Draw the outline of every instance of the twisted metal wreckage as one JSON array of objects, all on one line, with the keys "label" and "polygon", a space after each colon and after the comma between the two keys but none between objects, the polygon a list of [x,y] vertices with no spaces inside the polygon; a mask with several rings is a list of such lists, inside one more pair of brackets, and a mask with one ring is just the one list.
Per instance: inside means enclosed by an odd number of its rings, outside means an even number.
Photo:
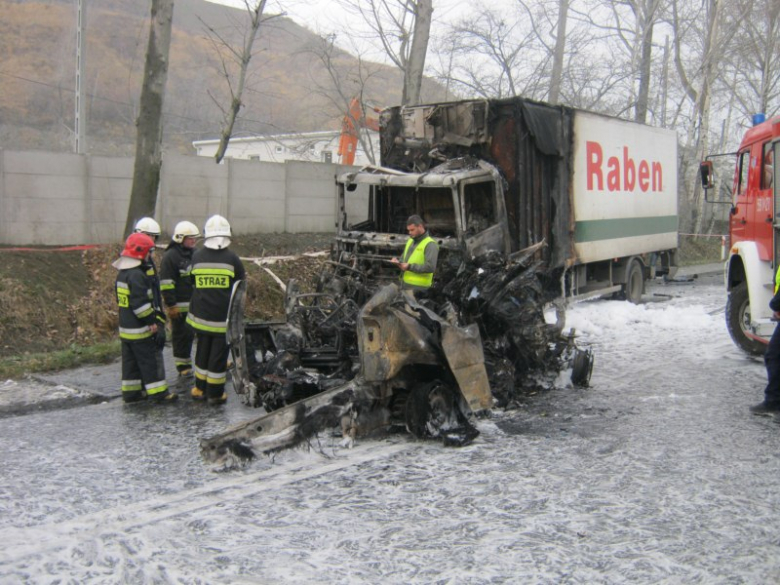
[{"label": "twisted metal wreckage", "polygon": [[386,258],[369,253],[355,253],[326,263],[314,293],[299,293],[295,280],[288,283],[285,322],[244,322],[244,286],[237,287],[231,307],[228,336],[233,357],[232,374],[234,388],[246,405],[264,408],[267,413],[200,442],[204,460],[228,468],[259,453],[269,453],[304,442],[319,432],[340,427],[346,442],[382,431],[404,428],[417,438],[439,439],[446,445],[467,445],[479,434],[472,419],[495,407],[512,408],[528,391],[550,386],[561,370],[570,369],[573,384],[587,387],[593,362],[591,351],[576,348],[573,332],[563,336],[563,311],[558,305],[555,324],[546,323],[543,306],[550,301],[543,282],[548,276],[535,260],[540,244],[507,259],[495,250],[456,264],[445,254],[437,273],[436,283],[423,300],[397,287],[397,269],[388,265]]},{"label": "twisted metal wreckage", "polygon": [[[658,138],[654,128],[514,96],[503,100],[480,100],[388,108],[380,113],[380,165],[351,170],[337,177],[337,227],[330,255],[313,294],[301,294],[293,282],[288,290],[284,323],[243,323],[243,290],[235,292],[228,337],[233,351],[233,386],[249,406],[264,408],[268,413],[201,442],[203,457],[211,463],[228,462],[294,445],[325,429],[340,426],[346,441],[380,430],[403,428],[420,438],[436,438],[447,444],[466,445],[478,434],[472,420],[493,407],[511,408],[531,389],[550,387],[560,371],[571,368],[573,384],[587,386],[593,364],[592,354],[576,347],[573,333],[563,336],[563,306],[558,304],[556,324],[546,322],[543,308],[559,299],[614,295],[639,303],[646,279],[676,271],[676,173],[662,174],[664,165],[673,169],[674,133],[666,135],[668,160],[657,163],[657,186],[665,190],[648,198],[635,193],[619,199],[602,190],[597,157],[587,155],[597,142],[611,152],[637,152]],[[406,221],[412,215],[421,216],[440,249],[433,287],[418,299],[398,288],[399,269],[389,260],[402,255],[407,238]]]}]

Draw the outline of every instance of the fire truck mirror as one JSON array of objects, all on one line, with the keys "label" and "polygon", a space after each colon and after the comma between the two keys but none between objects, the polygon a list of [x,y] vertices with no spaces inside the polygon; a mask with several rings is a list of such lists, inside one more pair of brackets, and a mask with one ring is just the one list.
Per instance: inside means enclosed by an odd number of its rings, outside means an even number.
[{"label": "fire truck mirror", "polygon": [[714,180],[713,165],[712,161],[705,161],[700,163],[700,175],[702,186],[705,190],[709,189],[714,187]]}]

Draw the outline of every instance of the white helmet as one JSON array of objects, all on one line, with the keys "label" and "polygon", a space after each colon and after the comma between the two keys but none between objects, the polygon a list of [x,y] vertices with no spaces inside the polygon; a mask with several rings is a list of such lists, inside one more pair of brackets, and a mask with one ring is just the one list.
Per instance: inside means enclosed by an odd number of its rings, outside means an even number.
[{"label": "white helmet", "polygon": [[200,232],[197,226],[191,222],[187,221],[182,221],[177,223],[174,229],[172,240],[177,243],[182,243],[186,237],[200,237]]},{"label": "white helmet", "polygon": [[230,223],[223,217],[219,215],[214,215],[207,220],[204,227],[204,236],[205,240],[204,244],[207,248],[216,249],[226,248],[230,245],[232,233]]},{"label": "white helmet", "polygon": [[151,236],[153,238],[159,237],[161,232],[160,225],[152,217],[143,217],[135,224],[135,233],[144,233]]}]

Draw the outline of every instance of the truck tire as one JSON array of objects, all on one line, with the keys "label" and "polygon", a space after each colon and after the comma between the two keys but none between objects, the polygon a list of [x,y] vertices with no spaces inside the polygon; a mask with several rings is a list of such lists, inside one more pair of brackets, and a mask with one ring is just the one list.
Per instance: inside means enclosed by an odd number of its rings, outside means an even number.
[{"label": "truck tire", "polygon": [[644,276],[642,267],[639,261],[633,259],[627,269],[626,274],[626,281],[624,285],[624,293],[625,299],[634,304],[639,304],[641,300],[644,289]]},{"label": "truck tire", "polygon": [[759,356],[764,354],[766,345],[749,337],[745,333],[748,329],[750,321],[750,308],[747,284],[743,282],[732,288],[728,296],[725,313],[727,328],[732,339],[739,348],[751,355]]},{"label": "truck tire", "polygon": [[479,431],[469,422],[459,407],[455,389],[439,380],[428,383],[424,383],[413,387],[407,400],[405,417],[407,430],[418,439],[438,439],[448,446],[464,446],[469,444],[479,435]]}]

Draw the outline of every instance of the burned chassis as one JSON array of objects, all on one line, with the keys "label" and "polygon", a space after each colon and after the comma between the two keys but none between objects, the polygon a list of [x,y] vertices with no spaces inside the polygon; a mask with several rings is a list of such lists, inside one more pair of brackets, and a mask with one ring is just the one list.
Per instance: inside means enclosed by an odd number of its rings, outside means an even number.
[{"label": "burned chassis", "polygon": [[[289,283],[286,301],[286,322],[244,323],[244,283],[236,289],[231,307],[228,337],[233,357],[231,372],[234,388],[248,406],[263,406],[269,413],[236,426],[218,435],[201,441],[201,451],[205,461],[229,467],[257,452],[268,453],[304,442],[319,431],[340,427],[346,442],[380,431],[404,428],[419,438],[434,438],[451,445],[469,444],[478,434],[471,417],[497,406],[510,406],[520,373],[514,371],[525,363],[529,373],[537,367],[571,368],[574,384],[587,386],[592,366],[592,355],[575,347],[573,336],[561,336],[562,324],[545,325],[539,314],[540,304],[532,300],[538,293],[536,265],[532,260],[538,247],[526,251],[506,264],[489,254],[447,280],[449,288],[456,289],[460,281],[468,288],[472,274],[495,274],[497,284],[481,307],[474,307],[465,299],[464,286],[448,293],[456,302],[420,301],[388,280],[387,272],[381,271],[383,259],[373,252],[361,254],[358,247],[325,265],[316,293],[299,294],[295,281]],[[518,318],[505,319],[500,315],[507,301]],[[505,330],[499,333],[490,320],[504,322]],[[479,329],[487,327],[493,332],[483,336]],[[515,354],[514,365],[506,358],[508,354]],[[361,308],[359,301],[370,296]]]},{"label": "burned chassis", "polygon": [[[447,444],[467,444],[478,434],[466,414],[485,411],[493,405],[477,326],[459,327],[442,318],[393,284],[380,288],[357,313],[348,311],[357,307],[350,299],[337,304],[331,293],[297,294],[293,283],[287,302],[288,321],[281,323],[243,323],[244,283],[234,292],[228,336],[233,356],[232,373],[234,388],[248,406],[264,406],[270,413],[236,426],[219,435],[200,442],[203,456],[209,463],[250,454],[251,450],[267,453],[303,442],[318,431],[340,426],[346,440],[395,427],[405,427],[417,437],[437,437]],[[358,351],[340,346],[341,329],[356,325]],[[336,327],[329,326],[341,315]],[[324,345],[311,346],[317,339]]]}]

